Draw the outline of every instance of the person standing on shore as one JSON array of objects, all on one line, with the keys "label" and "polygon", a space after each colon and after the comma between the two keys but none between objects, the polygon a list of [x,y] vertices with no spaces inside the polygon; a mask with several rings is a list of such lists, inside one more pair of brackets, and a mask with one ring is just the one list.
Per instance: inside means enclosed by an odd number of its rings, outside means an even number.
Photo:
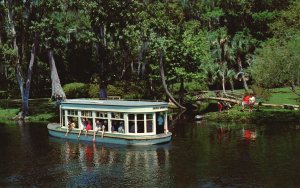
[{"label": "person standing on shore", "polygon": [[243,98],[242,101],[241,106],[242,104],[242,108],[241,111],[244,112],[245,105],[249,105],[249,103],[250,95],[246,94]]}]

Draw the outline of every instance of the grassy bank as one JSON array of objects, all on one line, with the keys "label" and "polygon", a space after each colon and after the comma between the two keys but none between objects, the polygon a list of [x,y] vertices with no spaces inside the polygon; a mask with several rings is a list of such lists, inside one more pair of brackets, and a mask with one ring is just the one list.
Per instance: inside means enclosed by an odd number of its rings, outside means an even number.
[{"label": "grassy bank", "polygon": [[207,114],[206,119],[209,120],[217,121],[240,122],[254,123],[273,122],[291,122],[300,123],[300,111],[298,110],[292,110],[269,108],[260,108],[259,110],[255,109],[251,113],[247,111],[247,109],[246,108],[245,112],[240,111],[240,107],[234,107],[234,108],[228,111],[218,112],[212,112]]},{"label": "grassy bank", "polygon": [[[256,105],[253,112],[249,113],[247,108],[244,113],[241,110],[241,106],[236,105],[228,111],[224,111],[220,113],[218,112],[212,112],[207,114],[207,120],[219,121],[242,122],[252,123],[269,122],[291,122],[300,123],[300,110],[290,110],[284,109],[277,107],[264,107],[260,106],[259,111]],[[266,100],[264,100],[264,103],[277,104],[283,104],[300,105],[300,97],[295,94],[288,88],[277,88],[270,90],[270,97]],[[300,87],[297,87],[297,92],[300,92]]]},{"label": "grassy bank", "polygon": [[[300,105],[300,97],[292,92],[289,88],[276,88],[271,90],[271,94],[270,98],[266,101],[267,103],[276,104],[287,104]],[[296,89],[297,93],[300,93],[300,87],[297,87]]]},{"label": "grassy bank", "polygon": [[[56,109],[54,103],[49,101],[49,99],[32,99],[29,101],[30,115],[27,120],[27,121],[34,122],[43,122],[56,121],[58,118],[58,114]],[[8,123],[13,122],[12,118],[16,116],[16,115],[19,111],[21,104],[21,100],[17,99],[13,100],[2,99],[1,101],[0,99],[0,122],[4,123]]]}]

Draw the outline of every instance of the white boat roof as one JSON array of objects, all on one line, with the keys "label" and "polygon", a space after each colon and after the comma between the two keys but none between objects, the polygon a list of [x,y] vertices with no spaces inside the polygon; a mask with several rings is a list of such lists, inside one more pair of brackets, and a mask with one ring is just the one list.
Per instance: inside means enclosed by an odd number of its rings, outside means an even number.
[{"label": "white boat roof", "polygon": [[75,104],[92,105],[111,106],[124,106],[131,107],[152,106],[164,106],[169,104],[167,102],[149,101],[140,101],[134,100],[136,101],[124,100],[104,100],[86,99],[68,99],[66,100],[61,102],[62,105],[67,104]]}]

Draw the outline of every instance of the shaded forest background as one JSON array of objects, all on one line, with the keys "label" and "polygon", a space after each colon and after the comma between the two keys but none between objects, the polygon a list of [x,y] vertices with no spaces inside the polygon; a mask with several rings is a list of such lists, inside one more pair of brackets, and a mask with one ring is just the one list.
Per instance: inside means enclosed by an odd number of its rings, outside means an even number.
[{"label": "shaded forest background", "polygon": [[[28,98],[53,97],[63,97],[64,93],[60,85],[63,86],[67,98],[80,97],[99,97],[99,88],[107,89],[108,95],[118,95],[126,98],[165,99],[165,91],[162,82],[164,78],[167,86],[176,99],[182,98],[182,93],[191,93],[195,91],[212,89],[227,90],[256,88],[256,90],[264,90],[270,88],[288,86],[292,89],[299,85],[300,73],[300,2],[295,0],[163,0],[159,1],[143,0],[130,0],[126,1],[108,0],[70,0],[66,1],[52,0],[38,0],[26,1],[0,0],[0,91],[6,91],[2,95],[12,98],[22,98],[25,104]],[[162,57],[165,78],[160,76],[160,53]]]}]

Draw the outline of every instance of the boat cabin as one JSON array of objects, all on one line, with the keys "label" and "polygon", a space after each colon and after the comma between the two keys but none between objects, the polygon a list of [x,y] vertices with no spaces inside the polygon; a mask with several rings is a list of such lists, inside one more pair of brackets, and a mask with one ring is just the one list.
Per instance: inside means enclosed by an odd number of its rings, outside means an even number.
[{"label": "boat cabin", "polygon": [[85,122],[89,122],[92,128],[90,131],[96,130],[96,122],[97,122],[105,126],[105,133],[142,136],[149,135],[155,135],[163,133],[168,133],[167,114],[168,108],[168,104],[165,102],[134,101],[116,100],[100,100],[78,99],[69,99],[62,102],[60,106],[60,127],[67,130],[69,122],[73,122],[75,126],[74,130],[82,130]]}]

